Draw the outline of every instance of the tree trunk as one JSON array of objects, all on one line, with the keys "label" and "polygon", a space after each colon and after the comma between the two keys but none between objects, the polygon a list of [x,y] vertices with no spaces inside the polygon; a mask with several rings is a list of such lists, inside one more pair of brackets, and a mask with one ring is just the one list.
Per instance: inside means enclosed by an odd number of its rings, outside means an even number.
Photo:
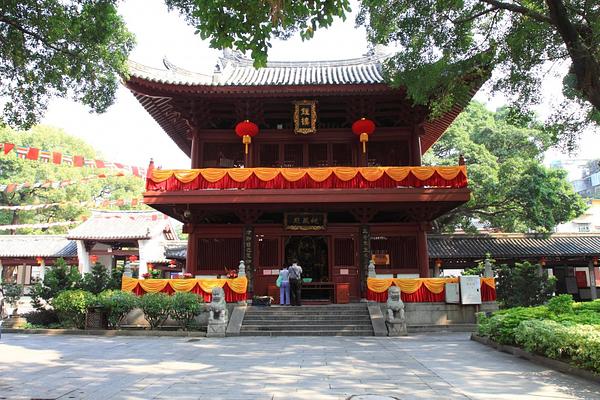
[{"label": "tree trunk", "polygon": [[561,0],[546,0],[549,10],[549,15],[552,20],[554,25],[561,36],[566,46],[572,61],[572,71],[575,75],[577,80],[576,87],[595,108],[600,111],[600,60],[596,59],[593,52],[585,44],[580,35],[584,34],[580,28],[579,31],[570,20],[565,6]]}]

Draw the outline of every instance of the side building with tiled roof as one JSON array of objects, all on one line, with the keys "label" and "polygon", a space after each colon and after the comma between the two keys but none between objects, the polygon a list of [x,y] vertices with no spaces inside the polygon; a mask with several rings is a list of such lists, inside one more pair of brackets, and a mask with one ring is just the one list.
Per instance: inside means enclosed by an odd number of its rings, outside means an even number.
[{"label": "side building with tiled roof", "polygon": [[168,216],[156,211],[94,211],[89,219],[69,232],[67,238],[76,242],[80,271],[84,273],[89,272],[92,264],[91,259],[95,259],[104,265],[113,267],[119,264],[124,264],[128,259],[135,260],[134,264],[139,270],[140,275],[148,271],[148,263],[167,261],[164,256],[165,243],[178,239],[174,226]]}]

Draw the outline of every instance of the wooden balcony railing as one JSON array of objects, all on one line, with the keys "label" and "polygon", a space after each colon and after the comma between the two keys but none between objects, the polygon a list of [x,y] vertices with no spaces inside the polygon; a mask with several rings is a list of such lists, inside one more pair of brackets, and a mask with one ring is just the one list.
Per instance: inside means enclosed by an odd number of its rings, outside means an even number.
[{"label": "wooden balcony railing", "polygon": [[213,189],[343,189],[419,187],[462,188],[467,186],[466,167],[462,166],[413,167],[344,167],[310,168],[214,168],[183,170],[167,170],[155,169],[149,170],[146,187],[147,191],[183,191]]}]

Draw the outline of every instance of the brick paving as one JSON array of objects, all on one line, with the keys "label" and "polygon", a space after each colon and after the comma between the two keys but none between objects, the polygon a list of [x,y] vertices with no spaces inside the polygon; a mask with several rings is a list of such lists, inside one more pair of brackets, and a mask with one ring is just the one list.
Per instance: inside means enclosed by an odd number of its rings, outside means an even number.
[{"label": "brick paving", "polygon": [[467,333],[451,333],[398,338],[354,337],[246,337],[218,339],[196,338],[56,336],[13,334],[3,334],[0,343],[0,399],[302,399],[317,400],[357,398],[369,394],[408,399],[600,399],[600,385],[553,371],[507,354],[501,353],[469,340]]}]

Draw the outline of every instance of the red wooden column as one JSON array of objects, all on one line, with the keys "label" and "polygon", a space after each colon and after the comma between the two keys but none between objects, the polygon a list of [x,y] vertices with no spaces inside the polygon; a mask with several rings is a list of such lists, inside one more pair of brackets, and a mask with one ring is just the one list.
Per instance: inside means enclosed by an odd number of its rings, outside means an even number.
[{"label": "red wooden column", "polygon": [[200,168],[200,143],[198,131],[194,129],[190,130],[191,142],[191,168],[193,169]]},{"label": "red wooden column", "polygon": [[429,261],[427,239],[426,230],[427,232],[427,224],[422,222],[419,226],[417,233],[417,245],[418,249],[417,253],[418,257],[417,263],[418,263],[419,274],[421,278],[426,278],[430,277],[429,265]]},{"label": "red wooden column", "polygon": [[187,255],[186,260],[186,266],[185,271],[194,275],[198,274],[197,259],[198,242],[195,231],[194,232],[193,225],[191,230],[184,232],[188,234]]},{"label": "red wooden column", "polygon": [[424,132],[423,126],[417,125],[419,126],[415,126],[411,139],[411,166],[421,166],[422,162],[422,154],[421,137]]}]

